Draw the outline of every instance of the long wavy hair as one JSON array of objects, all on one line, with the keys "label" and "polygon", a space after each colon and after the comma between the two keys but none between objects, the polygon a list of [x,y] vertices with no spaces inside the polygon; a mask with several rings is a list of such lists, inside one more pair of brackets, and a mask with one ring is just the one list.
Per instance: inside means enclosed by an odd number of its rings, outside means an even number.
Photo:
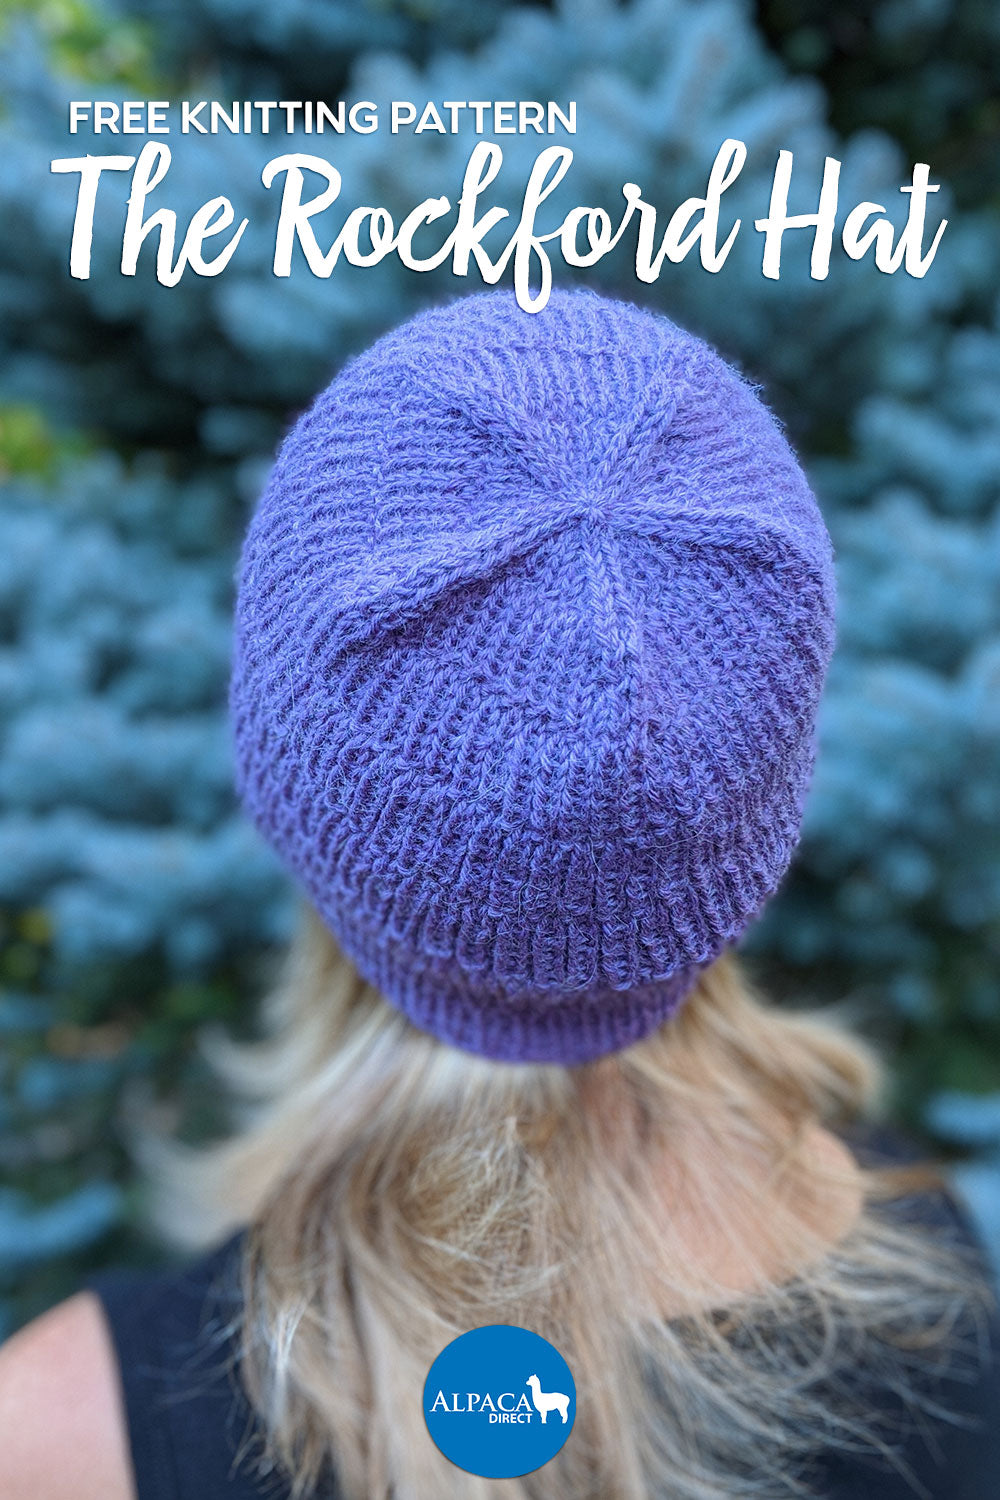
[{"label": "long wavy hair", "polygon": [[[882,1079],[870,1050],[832,1020],[763,1005],[729,955],[710,965],[679,1014],[641,1043],[587,1066],[497,1064],[460,1052],[418,1031],[357,976],[318,919],[308,914],[267,1010],[267,1039],[215,1051],[246,1108],[233,1138],[185,1160],[161,1215],[175,1236],[203,1244],[245,1224],[242,1378],[264,1432],[264,1462],[290,1475],[295,1496],[306,1496],[331,1466],[345,1500],[720,1500],[801,1494],[802,1460],[816,1447],[885,1445],[885,1433],[837,1373],[877,1368],[889,1386],[906,1393],[918,1366],[954,1356],[956,1332],[981,1291],[968,1264],[890,1204],[928,1181],[908,1170],[868,1170],[822,1126],[841,1127],[871,1111]],[[567,1359],[579,1393],[575,1428],[561,1453],[541,1469],[518,1480],[481,1480],[451,1465],[432,1444],[422,1416],[422,1388],[431,1361],[459,1332],[496,1322],[523,1325],[547,1337]]]}]

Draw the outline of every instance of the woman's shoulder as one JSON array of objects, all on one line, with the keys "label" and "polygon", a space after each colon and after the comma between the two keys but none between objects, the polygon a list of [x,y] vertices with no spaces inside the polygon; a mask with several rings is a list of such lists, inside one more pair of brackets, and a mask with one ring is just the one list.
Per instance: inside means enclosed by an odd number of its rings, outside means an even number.
[{"label": "woman's shoulder", "polygon": [[239,1376],[242,1302],[241,1268],[244,1236],[240,1233],[203,1256],[155,1273],[119,1272],[93,1277],[90,1288],[99,1300],[116,1351],[126,1423],[139,1500],[173,1500],[193,1494],[210,1494],[220,1500],[280,1500],[284,1492],[273,1476],[266,1482],[258,1476],[255,1460],[260,1456],[258,1427]]},{"label": "woman's shoulder", "polygon": [[100,1304],[120,1355],[137,1341],[146,1347],[155,1342],[176,1355],[189,1345],[207,1355],[210,1351],[230,1353],[242,1302],[241,1269],[244,1233],[238,1233],[207,1251],[155,1269],[126,1268],[94,1273],[86,1284]]},{"label": "woman's shoulder", "polygon": [[97,1294],[85,1290],[45,1313],[0,1346],[0,1492],[6,1500],[132,1500],[135,1495],[115,1348]]},{"label": "woman's shoulder", "polygon": [[862,1167],[873,1169],[915,1169],[915,1177],[911,1188],[902,1187],[899,1198],[890,1201],[892,1214],[935,1232],[971,1254],[988,1280],[995,1279],[989,1255],[972,1213],[946,1172],[938,1168],[935,1153],[898,1127],[879,1121],[862,1121],[839,1131],[838,1136]]},{"label": "woman's shoulder", "polygon": [[237,1375],[242,1236],[236,1236],[205,1255],[159,1270],[121,1270],[95,1274],[84,1290],[37,1319],[0,1350],[0,1495],[6,1500],[135,1500],[176,1500],[192,1494],[210,1494],[226,1500],[280,1500],[280,1487],[259,1484],[254,1473],[256,1426]]}]

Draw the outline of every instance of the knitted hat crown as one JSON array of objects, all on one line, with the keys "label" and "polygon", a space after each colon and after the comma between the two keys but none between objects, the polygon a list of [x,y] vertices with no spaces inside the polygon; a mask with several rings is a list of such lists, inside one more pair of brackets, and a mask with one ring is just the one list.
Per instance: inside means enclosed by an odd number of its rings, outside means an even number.
[{"label": "knitted hat crown", "polygon": [[543,311],[527,315],[506,292],[474,296],[415,317],[348,365],[287,437],[245,543],[239,590],[232,702],[240,790],[251,815],[300,881],[358,970],[420,1027],[463,1048],[501,1059],[582,1062],[639,1040],[673,1012],[701,969],[744,929],[783,876],[796,842],[812,763],[815,715],[834,636],[831,546],[811,491],[778,425],[747,384],[706,345],[663,318],[584,292],[554,292]]}]

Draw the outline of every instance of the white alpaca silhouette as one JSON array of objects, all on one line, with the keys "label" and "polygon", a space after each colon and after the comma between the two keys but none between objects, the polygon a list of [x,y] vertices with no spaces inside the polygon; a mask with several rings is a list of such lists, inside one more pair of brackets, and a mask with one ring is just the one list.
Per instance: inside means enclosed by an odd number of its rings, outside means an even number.
[{"label": "white alpaca silhouette", "polygon": [[560,1412],[563,1424],[567,1422],[569,1399],[568,1395],[556,1392],[543,1392],[540,1387],[540,1382],[536,1374],[532,1374],[526,1382],[532,1389],[532,1400],[535,1407],[541,1415],[542,1425],[546,1423],[548,1411],[556,1410]]}]

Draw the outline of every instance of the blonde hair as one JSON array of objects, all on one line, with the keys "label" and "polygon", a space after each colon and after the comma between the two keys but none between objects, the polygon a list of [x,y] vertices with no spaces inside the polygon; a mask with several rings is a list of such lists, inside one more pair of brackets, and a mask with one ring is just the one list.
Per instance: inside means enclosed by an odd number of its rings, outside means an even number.
[{"label": "blonde hair", "polygon": [[[268,1008],[273,1036],[249,1047],[229,1047],[223,1061],[240,1093],[255,1106],[242,1131],[185,1166],[189,1239],[214,1240],[229,1227],[246,1224],[241,1372],[265,1437],[264,1459],[292,1476],[294,1496],[306,1495],[330,1462],[345,1500],[717,1500],[797,1493],[799,1459],[818,1445],[882,1442],[862,1405],[830,1394],[838,1370],[877,1366],[902,1391],[929,1348],[944,1350],[976,1291],[968,1268],[945,1247],[883,1210],[884,1200],[915,1182],[860,1168],[849,1153],[819,1154],[817,1127],[867,1113],[880,1089],[880,1070],[866,1047],[831,1021],[763,1006],[729,956],[709,966],[678,1016],[624,1052],[581,1067],[497,1064],[454,1050],[417,1031],[354,973],[318,920],[309,915]],[[451,1465],[432,1444],[422,1414],[422,1387],[432,1359],[461,1331],[493,1323],[521,1324],[547,1337],[567,1359],[579,1393],[575,1428],[561,1453],[541,1469],[518,1480],[481,1480]],[[848,1202],[851,1211],[831,1243],[829,1205]],[[165,1214],[177,1232],[178,1201]]]}]

